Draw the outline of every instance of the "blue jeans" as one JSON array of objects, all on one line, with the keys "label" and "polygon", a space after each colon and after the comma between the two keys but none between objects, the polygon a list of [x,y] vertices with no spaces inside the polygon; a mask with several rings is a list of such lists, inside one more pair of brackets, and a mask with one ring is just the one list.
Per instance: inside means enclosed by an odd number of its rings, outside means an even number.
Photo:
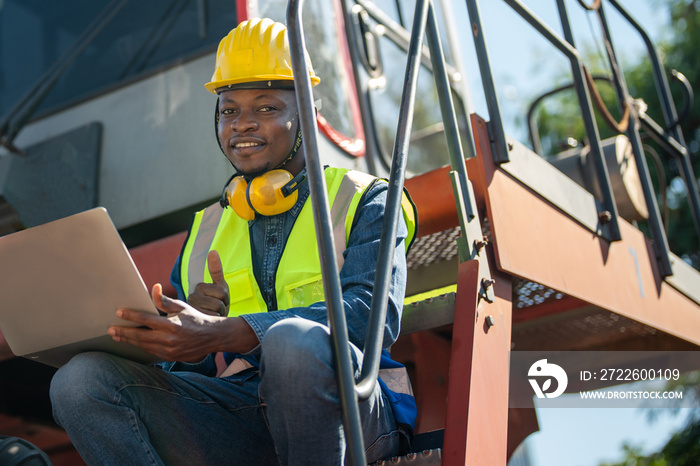
[{"label": "blue jeans", "polygon": [[[226,378],[218,378],[191,371],[169,372],[102,353],[83,353],[74,358],[57,372],[51,384],[51,398],[56,421],[65,428],[78,451],[88,464],[113,465],[178,465],[339,465],[343,462],[345,446],[337,384],[333,367],[328,327],[303,319],[295,318],[281,321],[269,329],[262,343],[260,371],[250,369]],[[388,401],[377,385],[370,399],[359,406],[368,462],[398,454],[404,435],[397,427]],[[352,346],[356,369],[361,353]],[[213,365],[213,357],[200,366]]]}]

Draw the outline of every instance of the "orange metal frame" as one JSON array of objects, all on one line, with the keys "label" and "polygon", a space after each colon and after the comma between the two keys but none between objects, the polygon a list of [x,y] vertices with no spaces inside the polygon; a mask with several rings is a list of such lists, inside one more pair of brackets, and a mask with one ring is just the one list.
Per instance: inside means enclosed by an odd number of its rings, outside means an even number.
[{"label": "orange metal frame", "polygon": [[539,283],[577,299],[632,319],[696,344],[700,344],[700,316],[698,305],[664,281],[659,276],[651,244],[638,229],[620,218],[621,241],[610,243],[596,235],[552,206],[548,202],[500,169],[493,163],[487,125],[483,119],[472,116],[477,152],[481,155],[469,163],[470,175],[474,172],[475,193],[484,197],[483,201],[490,223],[497,266],[501,271]]},{"label": "orange metal frame", "polygon": [[492,465],[507,464],[509,359],[511,324],[511,282],[507,276],[498,274],[496,278],[494,303],[479,302],[478,263],[473,260],[460,264],[459,272],[448,389],[445,434],[443,449],[443,465],[487,464]]}]

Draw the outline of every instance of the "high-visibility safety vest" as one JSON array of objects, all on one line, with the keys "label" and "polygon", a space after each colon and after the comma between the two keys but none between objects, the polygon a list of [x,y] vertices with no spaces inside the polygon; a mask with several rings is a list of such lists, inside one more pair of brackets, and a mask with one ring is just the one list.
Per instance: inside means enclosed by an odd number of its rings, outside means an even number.
[{"label": "high-visibility safety vest", "polygon": [[[229,316],[268,311],[267,307],[253,274],[251,246],[248,222],[240,217],[231,209],[224,209],[217,203],[195,214],[188,238],[182,252],[180,273],[183,291],[188,296],[199,282],[212,282],[206,262],[209,250],[217,250],[224,266],[224,275],[231,291],[230,298]],[[277,269],[275,286],[278,309],[308,306],[324,299],[319,255],[311,202],[305,202],[286,242],[294,247],[285,247]],[[325,176],[331,210],[331,217],[338,269],[342,268],[343,256],[358,208],[368,187],[378,180],[374,177],[358,171],[336,168],[325,168]],[[405,241],[407,251],[415,234],[416,222],[415,207],[405,193],[402,200],[403,216],[408,228],[408,236]]]},{"label": "high-visibility safety vest", "polygon": [[[231,209],[224,209],[217,203],[196,214],[181,256],[180,274],[183,290],[187,296],[193,292],[196,285],[201,282],[212,283],[206,262],[209,250],[217,250],[224,266],[224,276],[231,290],[229,316],[268,311],[254,276],[248,221],[241,218]],[[311,202],[306,202],[292,228],[277,269],[275,287],[278,309],[307,306],[325,299]],[[326,168],[324,172],[331,210],[331,219],[338,266],[339,271],[344,263],[343,254],[360,205],[366,192],[379,179],[358,171],[336,168]],[[380,377],[379,382],[391,405],[397,422],[413,428],[417,413],[416,406],[405,367],[391,360],[385,349],[380,362]],[[414,238],[417,227],[416,210],[406,191],[402,199],[403,216],[408,230],[405,246],[407,252]]]}]

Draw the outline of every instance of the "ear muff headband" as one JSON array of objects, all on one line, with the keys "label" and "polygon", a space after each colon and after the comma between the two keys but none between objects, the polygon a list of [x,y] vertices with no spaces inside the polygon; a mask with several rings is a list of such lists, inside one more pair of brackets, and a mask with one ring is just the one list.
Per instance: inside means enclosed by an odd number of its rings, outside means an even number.
[{"label": "ear muff headband", "polygon": [[274,169],[254,178],[248,183],[243,176],[235,175],[230,179],[223,191],[219,202],[223,208],[231,206],[238,216],[249,221],[254,219],[256,213],[262,215],[269,216],[281,214],[291,209],[298,200],[298,189],[306,180],[305,169],[294,178],[288,170]]}]

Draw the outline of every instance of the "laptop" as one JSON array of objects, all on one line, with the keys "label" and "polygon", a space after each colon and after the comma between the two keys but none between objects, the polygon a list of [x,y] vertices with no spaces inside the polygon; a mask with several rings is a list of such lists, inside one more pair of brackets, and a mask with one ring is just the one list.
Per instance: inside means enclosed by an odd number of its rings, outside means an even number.
[{"label": "laptop", "polygon": [[138,325],[115,317],[115,311],[120,308],[135,309],[159,314],[143,281],[105,208],[100,207],[9,235],[0,238],[0,328],[13,354],[59,368],[77,354],[86,351],[103,351],[144,363],[157,362],[156,357],[132,345],[113,341],[107,332],[111,325],[132,326]]}]

